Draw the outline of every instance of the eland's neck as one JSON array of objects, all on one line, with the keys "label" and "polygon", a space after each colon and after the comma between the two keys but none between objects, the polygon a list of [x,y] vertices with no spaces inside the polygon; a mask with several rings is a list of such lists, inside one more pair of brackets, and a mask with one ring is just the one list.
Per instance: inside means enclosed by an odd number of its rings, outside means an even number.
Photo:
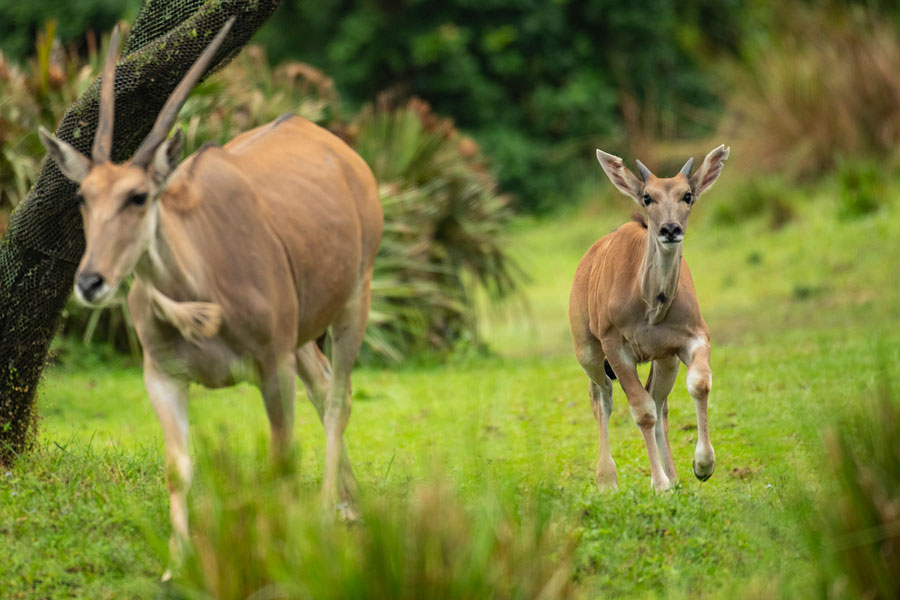
[{"label": "eland's neck", "polygon": [[149,225],[153,232],[148,236],[150,241],[135,268],[135,275],[137,279],[176,299],[184,300],[193,299],[196,295],[197,283],[188,266],[192,249],[177,241],[185,236],[179,236],[177,231],[172,231],[173,225],[172,220],[166,218],[164,206],[159,201],[154,209],[155,213]]},{"label": "eland's neck", "polygon": [[641,295],[648,308],[648,316],[650,324],[657,324],[664,319],[677,293],[682,259],[683,244],[662,245],[655,236],[648,232],[647,239],[648,246],[640,274],[640,287]]}]

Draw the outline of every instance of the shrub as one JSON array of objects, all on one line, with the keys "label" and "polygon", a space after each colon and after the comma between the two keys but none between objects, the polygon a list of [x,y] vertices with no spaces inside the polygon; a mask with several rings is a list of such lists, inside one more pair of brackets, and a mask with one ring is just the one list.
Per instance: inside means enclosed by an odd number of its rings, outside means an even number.
[{"label": "shrub", "polygon": [[47,21],[54,20],[59,23],[59,37],[65,44],[78,44],[85,43],[90,46],[95,32],[109,29],[120,19],[131,20],[141,4],[141,0],[80,0],[76,2],[59,2],[55,0],[29,0],[25,2],[17,0],[0,0],[0,49],[17,60],[23,60],[31,55],[33,51],[34,32],[44,27]]},{"label": "shrub", "polygon": [[876,211],[884,201],[887,189],[883,167],[872,163],[864,163],[854,162],[841,165],[838,173],[839,187],[839,216],[849,218],[858,218]]},{"label": "shrub", "polygon": [[795,193],[782,178],[769,176],[750,179],[738,186],[734,194],[727,198],[717,201],[712,211],[712,221],[718,225],[736,226],[751,218],[766,218],[773,229],[779,229],[796,217],[787,194]]},{"label": "shrub", "polygon": [[415,99],[396,109],[384,101],[363,111],[351,129],[356,148],[372,167],[381,185],[386,227],[376,266],[368,339],[375,350],[394,359],[429,348],[447,349],[462,338],[476,341],[477,332],[472,294],[479,287],[500,298],[515,290],[520,274],[503,247],[503,231],[511,216],[505,196],[500,195],[475,141],[457,133],[451,121],[434,115],[427,103]]},{"label": "shrub", "polygon": [[[259,33],[279,56],[298,56],[329,71],[350,99],[361,102],[387,89],[421,97],[474,136],[496,160],[494,166],[504,190],[517,195],[518,206],[527,210],[550,210],[554,205],[547,199],[570,201],[566,194],[574,180],[569,165],[593,160],[593,147],[586,140],[597,136],[622,145],[631,134],[622,124],[626,92],[654,118],[647,128],[669,135],[685,135],[707,130],[714,121],[697,122],[698,111],[718,107],[714,79],[703,70],[707,57],[734,53],[740,46],[748,22],[755,22],[753,4],[732,0],[667,0],[556,2],[498,0],[430,2],[381,2],[284,0],[277,16]],[[308,35],[296,38],[296,24],[308,24]]]},{"label": "shrub", "polygon": [[54,130],[58,119],[94,78],[97,72],[55,41],[56,26],[51,22],[36,40],[37,56],[20,66],[10,61],[0,52],[0,234],[4,229],[10,211],[23,200],[35,180],[44,151],[36,133],[40,124]]},{"label": "shrub", "polygon": [[743,64],[735,71],[726,129],[732,131],[744,161],[753,167],[782,172],[797,178],[817,176],[833,168],[843,159],[873,158],[881,162],[896,162],[896,149],[900,143],[900,74],[895,67],[900,61],[900,38],[895,28],[877,12],[834,7],[830,10],[817,10],[801,5],[790,4],[783,8],[775,28],[756,48],[748,51],[746,69]]}]

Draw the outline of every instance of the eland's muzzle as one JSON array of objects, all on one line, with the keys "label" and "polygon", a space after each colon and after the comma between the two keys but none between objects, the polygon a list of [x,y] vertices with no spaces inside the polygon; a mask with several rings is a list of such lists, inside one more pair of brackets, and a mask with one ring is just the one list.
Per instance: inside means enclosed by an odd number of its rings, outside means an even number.
[{"label": "eland's muzzle", "polygon": [[106,288],[104,279],[101,274],[94,272],[86,272],[78,275],[76,282],[76,286],[77,292],[81,299],[88,303],[93,302],[101,293]]},{"label": "eland's muzzle", "polygon": [[683,230],[681,226],[676,223],[666,223],[660,226],[658,236],[663,243],[676,243],[682,241],[683,237]]}]

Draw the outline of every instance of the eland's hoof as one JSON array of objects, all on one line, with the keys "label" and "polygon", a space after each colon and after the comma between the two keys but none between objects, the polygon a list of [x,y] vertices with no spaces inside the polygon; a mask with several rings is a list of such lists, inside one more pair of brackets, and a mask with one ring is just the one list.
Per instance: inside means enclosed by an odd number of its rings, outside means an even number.
[{"label": "eland's hoof", "polygon": [[361,515],[355,506],[349,502],[339,502],[336,506],[336,511],[341,521],[349,524],[353,524],[361,521]]},{"label": "eland's hoof", "polygon": [[602,480],[599,478],[597,478],[597,487],[600,492],[614,492],[618,490],[617,482],[615,478],[611,480]]},{"label": "eland's hoof", "polygon": [[670,491],[673,487],[672,483],[667,477],[663,476],[663,478],[654,482],[651,478],[651,486],[654,491],[660,493]]},{"label": "eland's hoof", "polygon": [[617,491],[617,473],[615,463],[611,461],[608,463],[598,466],[595,476],[595,480],[598,488],[601,492],[610,491]]},{"label": "eland's hoof", "polygon": [[693,465],[693,471],[697,479],[701,481],[707,481],[712,475],[714,471],[714,463],[703,465],[698,466],[696,460],[694,460]]}]

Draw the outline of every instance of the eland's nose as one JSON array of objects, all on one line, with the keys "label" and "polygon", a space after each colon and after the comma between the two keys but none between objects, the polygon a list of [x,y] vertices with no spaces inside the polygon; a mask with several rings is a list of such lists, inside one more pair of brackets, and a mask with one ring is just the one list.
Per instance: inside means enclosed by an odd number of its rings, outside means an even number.
[{"label": "eland's nose", "polygon": [[666,223],[661,225],[659,231],[659,235],[663,236],[670,240],[673,240],[682,235],[683,233],[681,226],[676,223]]},{"label": "eland's nose", "polygon": [[97,294],[103,287],[104,283],[104,279],[101,274],[94,272],[83,273],[78,276],[76,284],[81,295],[85,300],[89,302],[93,300]]}]

